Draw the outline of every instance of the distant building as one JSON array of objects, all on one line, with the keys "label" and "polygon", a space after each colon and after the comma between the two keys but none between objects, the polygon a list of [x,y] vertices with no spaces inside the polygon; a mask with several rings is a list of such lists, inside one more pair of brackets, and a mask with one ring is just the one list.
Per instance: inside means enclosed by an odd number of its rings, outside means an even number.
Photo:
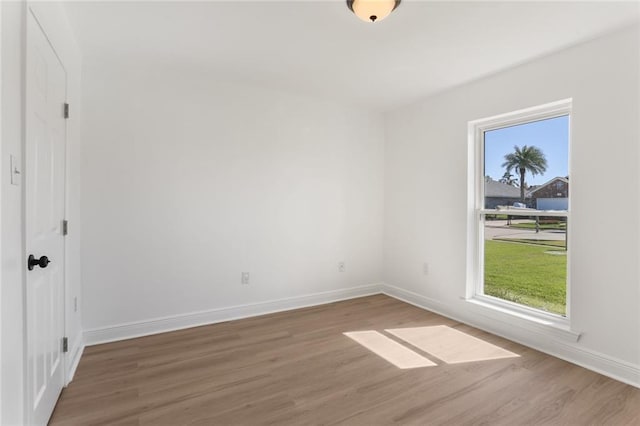
[{"label": "distant building", "polygon": [[563,177],[556,177],[541,185],[531,188],[526,196],[531,200],[532,207],[533,207],[539,210],[568,210],[569,180]]},{"label": "distant building", "polygon": [[485,204],[484,209],[494,209],[498,206],[511,206],[516,202],[520,202],[520,189],[516,187],[494,180],[486,176],[485,181]]}]

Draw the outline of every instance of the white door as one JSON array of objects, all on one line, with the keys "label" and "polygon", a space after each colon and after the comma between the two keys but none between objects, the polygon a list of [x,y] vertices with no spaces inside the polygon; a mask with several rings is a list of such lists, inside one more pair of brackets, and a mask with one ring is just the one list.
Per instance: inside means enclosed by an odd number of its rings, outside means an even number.
[{"label": "white door", "polygon": [[64,240],[62,229],[64,214],[66,124],[64,116],[64,106],[66,98],[66,72],[34,16],[29,10],[27,18],[26,103],[25,191],[26,201],[26,256],[32,259],[27,261],[26,282],[27,366],[26,400],[28,405],[27,414],[29,424],[39,425],[47,423],[64,384],[64,373],[62,343],[64,331]]}]

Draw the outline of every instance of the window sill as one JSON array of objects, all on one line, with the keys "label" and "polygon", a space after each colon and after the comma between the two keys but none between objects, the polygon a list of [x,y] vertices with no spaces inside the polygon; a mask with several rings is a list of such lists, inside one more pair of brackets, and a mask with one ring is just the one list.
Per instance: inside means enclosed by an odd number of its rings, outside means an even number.
[{"label": "window sill", "polygon": [[582,334],[571,330],[569,322],[566,318],[552,316],[552,315],[547,316],[543,314],[538,315],[510,308],[481,297],[473,297],[465,300],[475,308],[476,313],[485,317],[532,331],[559,340],[569,342],[577,342]]}]

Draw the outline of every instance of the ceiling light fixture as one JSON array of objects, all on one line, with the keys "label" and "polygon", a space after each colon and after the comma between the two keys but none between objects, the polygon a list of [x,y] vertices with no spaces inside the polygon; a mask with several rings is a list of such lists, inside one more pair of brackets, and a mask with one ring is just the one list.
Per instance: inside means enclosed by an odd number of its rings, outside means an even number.
[{"label": "ceiling light fixture", "polygon": [[401,1],[402,0],[346,0],[349,8],[354,14],[364,21],[371,22],[376,22],[381,20],[388,16],[391,12],[397,8]]}]

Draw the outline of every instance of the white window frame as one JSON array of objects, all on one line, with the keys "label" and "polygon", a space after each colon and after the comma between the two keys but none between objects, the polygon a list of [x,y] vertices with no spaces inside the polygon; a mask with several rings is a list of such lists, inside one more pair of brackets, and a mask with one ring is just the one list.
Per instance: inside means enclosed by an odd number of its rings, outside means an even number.
[{"label": "white window frame", "polygon": [[[566,316],[559,315],[487,295],[483,293],[484,269],[484,217],[488,214],[495,214],[497,210],[484,208],[484,181],[485,177],[484,162],[484,132],[562,116],[569,116],[569,154],[571,150],[571,126],[572,98],[468,122],[469,155],[468,194],[468,232],[467,267],[467,283],[465,299],[473,304],[482,313],[499,320],[524,324],[531,323],[536,326],[554,329],[555,334],[576,341],[580,334],[570,330],[570,296],[571,282],[569,273],[570,269],[571,251],[567,251]],[[545,211],[539,216],[558,216],[567,218],[567,235],[570,236],[571,198],[569,195],[568,211]],[[518,216],[532,216],[531,211],[509,210],[509,215]]]}]

